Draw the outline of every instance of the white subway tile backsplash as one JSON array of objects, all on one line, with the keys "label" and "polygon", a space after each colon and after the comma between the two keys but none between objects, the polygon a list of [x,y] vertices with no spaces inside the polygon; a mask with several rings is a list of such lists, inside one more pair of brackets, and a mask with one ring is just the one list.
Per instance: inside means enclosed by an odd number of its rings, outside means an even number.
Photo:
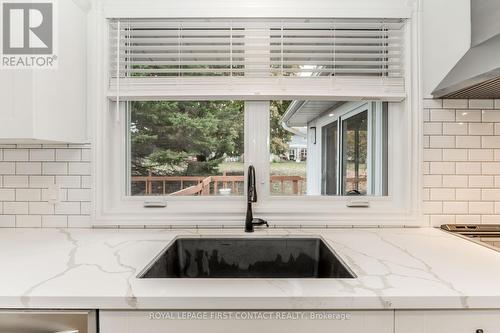
[{"label": "white subway tile backsplash", "polygon": [[55,206],[55,214],[58,215],[79,215],[81,211],[80,210],[80,202],[61,202],[53,206]]},{"label": "white subway tile backsplash", "polygon": [[431,226],[436,227],[437,227],[443,224],[452,224],[456,223],[456,215],[431,215]]},{"label": "white subway tile backsplash", "polygon": [[39,148],[37,149],[42,148],[42,144],[17,144],[15,148],[20,149]]},{"label": "white subway tile backsplash", "polygon": [[16,162],[16,174],[21,175],[41,175],[41,163],[39,162]]},{"label": "white subway tile backsplash", "polygon": [[28,203],[29,202],[3,202],[3,214],[10,215],[12,215],[29,214]]},{"label": "white subway tile backsplash", "polygon": [[479,189],[458,188],[457,190],[456,188],[456,200],[463,201],[477,201],[481,200],[481,190]]},{"label": "white subway tile backsplash", "polygon": [[14,215],[0,215],[0,228],[15,228],[16,226],[16,216]]},{"label": "white subway tile backsplash", "polygon": [[81,161],[81,149],[56,149],[56,161]]},{"label": "white subway tile backsplash", "polygon": [[55,183],[61,187],[62,188],[80,188],[81,186],[81,176],[56,176],[55,180],[56,179]]},{"label": "white subway tile backsplash", "polygon": [[29,159],[29,150],[27,149],[4,149],[3,152],[3,160],[6,161],[28,161]]},{"label": "white subway tile backsplash", "polygon": [[30,152],[30,161],[55,161],[55,150],[53,149],[31,149]]},{"label": "white subway tile backsplash", "polygon": [[68,163],[64,162],[43,162],[42,165],[42,170],[44,175],[66,175],[68,172]]},{"label": "white subway tile backsplash", "polygon": [[449,174],[455,174],[456,170],[456,163],[452,162],[430,162],[430,174],[438,174],[442,175]]},{"label": "white subway tile backsplash", "polygon": [[442,149],[424,149],[424,160],[427,161],[442,161],[443,159],[443,153]]},{"label": "white subway tile backsplash", "polygon": [[[67,189],[61,188],[59,190],[59,200],[62,201],[67,201]],[[48,201],[49,199],[49,193],[48,189],[42,189],[42,201]]]},{"label": "white subway tile backsplash", "polygon": [[482,115],[482,111],[478,110],[456,110],[456,121],[459,122],[470,123],[477,122],[481,122]]},{"label": "white subway tile backsplash", "polygon": [[423,207],[423,213],[426,214],[442,214],[443,212],[443,203],[441,202],[435,202],[427,201],[429,202],[424,202]]},{"label": "white subway tile backsplash", "polygon": [[0,189],[0,201],[15,201],[16,194],[15,191],[17,190],[13,189],[2,189],[4,188]]},{"label": "white subway tile backsplash", "polygon": [[81,176],[81,187],[84,188],[92,188],[92,177],[90,176]]},{"label": "white subway tile backsplash", "polygon": [[458,215],[457,214],[455,223],[460,224],[480,224],[481,222],[481,215],[471,215],[470,210],[468,215]]},{"label": "white subway tile backsplash", "polygon": [[457,136],[456,139],[456,148],[481,148],[481,137],[479,136]]},{"label": "white subway tile backsplash", "polygon": [[467,161],[468,159],[467,154],[467,150],[465,149],[443,149],[443,161]]},{"label": "white subway tile backsplash", "polygon": [[482,110],[482,122],[500,122],[500,110]]},{"label": "white subway tile backsplash", "polygon": [[463,109],[467,109],[469,105],[468,100],[464,99],[446,99],[444,100],[443,101],[443,108],[448,108]]},{"label": "white subway tile backsplash", "polygon": [[31,215],[19,215],[17,216],[16,217],[16,227],[21,228],[40,228],[42,225],[41,220],[41,216]]},{"label": "white subway tile backsplash", "polygon": [[424,109],[428,109],[435,108],[439,109],[443,107],[443,100],[441,99],[424,99],[423,104]]},{"label": "white subway tile backsplash", "polygon": [[456,165],[456,174],[461,175],[475,175],[475,174],[479,175],[482,173],[481,170],[481,163],[475,162],[457,162]]},{"label": "white subway tile backsplash", "polygon": [[445,188],[431,188],[430,191],[430,200],[433,201],[448,201],[455,200],[456,198],[456,191],[455,189]]},{"label": "white subway tile backsplash", "polygon": [[480,100],[475,99],[471,99],[470,101],[469,99],[469,108],[474,109],[493,109],[494,107],[494,100],[488,99],[478,99]]},{"label": "white subway tile backsplash", "polygon": [[428,136],[424,136],[423,141],[423,148],[430,148],[430,137]]},{"label": "white subway tile backsplash", "polygon": [[451,109],[431,109],[430,112],[430,121],[433,122],[454,122],[456,119],[456,111]]},{"label": "white subway tile backsplash", "polygon": [[472,150],[468,150],[468,160],[471,161],[493,161],[494,159],[494,150],[492,149],[470,149]]},{"label": "white subway tile backsplash", "polygon": [[441,123],[432,123],[428,122],[430,123],[425,123],[423,129],[424,135],[442,135],[443,133],[443,124]]},{"label": "white subway tile backsplash", "polygon": [[41,199],[41,190],[39,189],[15,189],[15,201],[40,201]]},{"label": "white subway tile backsplash", "polygon": [[[91,209],[90,197],[91,189],[90,161],[91,151],[89,145],[68,145],[52,144],[42,145],[36,144],[34,145],[0,145],[0,215],[0,227],[49,228],[57,228],[66,227],[70,224],[68,216],[71,216],[71,227],[91,227],[90,219]],[[60,188],[59,196],[60,204],[48,204],[48,187],[53,184],[57,184]],[[71,195],[71,202],[67,197]]]},{"label": "white subway tile backsplash", "polygon": [[20,176],[14,175],[16,176],[3,176],[3,186],[6,188],[28,188],[29,186],[29,177],[27,176]]},{"label": "white subway tile backsplash", "polygon": [[69,174],[72,175],[89,175],[90,173],[90,163],[86,162],[73,162],[69,163]]},{"label": "white subway tile backsplash", "polygon": [[430,120],[430,110],[428,109],[424,109],[423,112],[423,121],[425,122],[429,122]]},{"label": "white subway tile backsplash", "polygon": [[438,175],[424,175],[423,178],[424,186],[428,188],[437,187],[442,187],[442,177],[444,176]]},{"label": "white subway tile backsplash", "polygon": [[484,162],[486,163],[482,163],[482,174],[487,175],[493,175],[500,174],[500,162]]},{"label": "white subway tile backsplash", "polygon": [[468,187],[468,176],[466,175],[443,175],[442,182],[442,187],[460,188],[464,188]]},{"label": "white subway tile backsplash", "polygon": [[493,135],[494,133],[494,124],[492,123],[469,123],[468,125],[469,131],[468,135]]},{"label": "white subway tile backsplash", "polygon": [[430,148],[455,148],[455,137],[453,136],[430,136]]},{"label": "white subway tile backsplash", "polygon": [[[468,131],[468,124],[466,123],[443,123],[442,134],[445,135],[466,135]],[[433,123],[431,124],[435,124],[437,123]],[[458,141],[457,144],[458,146]]]},{"label": "white subway tile backsplash", "polygon": [[45,201],[43,202],[29,202],[29,214],[46,215],[50,215],[54,214],[54,204],[51,204]]},{"label": "white subway tile backsplash", "polygon": [[47,216],[42,216],[42,227],[45,228],[66,228],[68,225],[68,217],[66,216],[57,216],[45,215]]},{"label": "white subway tile backsplash", "polygon": [[[423,210],[432,226],[436,226],[446,223],[500,223],[500,100],[425,100],[424,106],[430,109],[428,118],[424,116],[424,163],[423,194],[424,201]],[[450,111],[454,112],[453,118]]]},{"label": "white subway tile backsplash", "polygon": [[68,201],[90,201],[91,197],[91,190],[89,189],[68,189]]},{"label": "white subway tile backsplash", "polygon": [[469,187],[472,188],[489,188],[494,187],[494,177],[492,176],[471,176],[473,175],[469,176]]},{"label": "white subway tile backsplash", "polygon": [[482,139],[482,148],[500,148],[500,136],[483,136]]},{"label": "white subway tile backsplash", "polygon": [[16,166],[14,162],[0,162],[0,175],[15,175],[16,173]]},{"label": "white subway tile backsplash", "polygon": [[71,228],[87,228],[91,227],[91,225],[90,216],[87,216],[81,215],[79,216],[68,216],[68,227]]},{"label": "white subway tile backsplash", "polygon": [[[500,189],[482,189],[482,198],[480,198],[484,201],[500,201]],[[5,211],[5,206],[4,209]]]},{"label": "white subway tile backsplash", "polygon": [[499,219],[499,215],[481,215],[481,223],[484,224],[497,224],[500,222]]},{"label": "white subway tile backsplash", "polygon": [[493,214],[494,212],[494,202],[491,202],[483,201],[481,202],[470,202],[469,205],[469,212],[472,214]]},{"label": "white subway tile backsplash", "polygon": [[91,215],[91,210],[92,204],[89,200],[89,202],[80,202],[81,210],[80,214],[83,215]]},{"label": "white subway tile backsplash", "polygon": [[443,213],[446,214],[467,214],[469,211],[469,203],[464,201],[463,202],[457,201],[453,201],[449,202],[443,202]]},{"label": "white subway tile backsplash", "polygon": [[55,183],[55,177],[53,176],[29,176],[29,187],[32,188],[48,188],[50,185]]}]

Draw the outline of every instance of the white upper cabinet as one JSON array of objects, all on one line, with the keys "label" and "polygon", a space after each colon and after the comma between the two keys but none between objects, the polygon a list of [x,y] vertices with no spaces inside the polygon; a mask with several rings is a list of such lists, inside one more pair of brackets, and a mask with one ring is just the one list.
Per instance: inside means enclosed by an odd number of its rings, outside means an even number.
[{"label": "white upper cabinet", "polygon": [[[87,14],[91,5],[85,0],[65,0],[63,1],[54,1],[53,39],[54,53],[57,57],[54,68],[7,68],[0,68],[0,143],[56,142],[75,143],[88,142],[87,121],[87,98],[86,94],[87,82],[86,74],[87,68]],[[38,40],[33,40],[32,32],[28,30],[31,46],[37,45]],[[5,49],[2,54],[2,64],[5,64]]]}]

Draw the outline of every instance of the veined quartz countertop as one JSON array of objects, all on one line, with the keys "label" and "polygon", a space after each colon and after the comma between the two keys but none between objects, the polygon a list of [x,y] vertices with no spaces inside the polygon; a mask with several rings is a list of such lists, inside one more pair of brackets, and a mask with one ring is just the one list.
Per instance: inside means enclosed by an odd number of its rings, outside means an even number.
[{"label": "veined quartz countertop", "polygon": [[[162,230],[6,229],[0,230],[0,308],[135,309],[353,309],[500,308],[500,253],[436,229],[426,228],[402,229],[278,229],[260,230],[249,236],[238,230]],[[190,236],[201,237],[214,235],[255,237],[270,236],[290,237],[297,236],[321,236],[358,276],[353,279],[136,279],[137,274],[176,236]]]}]

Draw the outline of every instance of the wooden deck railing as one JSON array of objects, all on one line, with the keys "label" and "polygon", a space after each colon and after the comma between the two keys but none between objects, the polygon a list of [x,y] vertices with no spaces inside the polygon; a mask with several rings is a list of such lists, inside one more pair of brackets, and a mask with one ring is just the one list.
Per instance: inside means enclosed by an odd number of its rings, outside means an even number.
[{"label": "wooden deck railing", "polygon": [[[184,196],[202,196],[218,194],[220,189],[231,189],[231,194],[239,194],[243,190],[244,176],[231,176],[223,175],[221,176],[211,176],[207,177],[199,176],[132,176],[132,183],[142,189],[143,195],[161,195]],[[277,183],[282,193],[285,193],[286,184],[291,184],[291,192],[296,195],[303,193],[302,186],[306,178],[299,176],[279,176],[273,175],[270,180],[272,186]],[[173,183],[178,185],[175,187],[180,189],[169,193],[166,186]],[[187,187],[186,184],[194,184]]]}]

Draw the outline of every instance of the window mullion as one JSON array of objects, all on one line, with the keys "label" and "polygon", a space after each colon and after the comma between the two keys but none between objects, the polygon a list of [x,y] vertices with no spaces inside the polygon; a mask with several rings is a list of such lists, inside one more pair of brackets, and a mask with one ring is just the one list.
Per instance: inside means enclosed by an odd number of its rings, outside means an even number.
[{"label": "window mullion", "polygon": [[[270,171],[269,162],[270,150],[269,146],[270,134],[270,118],[269,113],[270,105],[270,101],[245,101],[245,176],[249,165],[253,165],[256,169],[256,178],[258,186],[258,196],[262,199],[267,199],[270,195],[270,188],[269,179]],[[245,178],[245,189],[246,187],[246,176]]]}]

